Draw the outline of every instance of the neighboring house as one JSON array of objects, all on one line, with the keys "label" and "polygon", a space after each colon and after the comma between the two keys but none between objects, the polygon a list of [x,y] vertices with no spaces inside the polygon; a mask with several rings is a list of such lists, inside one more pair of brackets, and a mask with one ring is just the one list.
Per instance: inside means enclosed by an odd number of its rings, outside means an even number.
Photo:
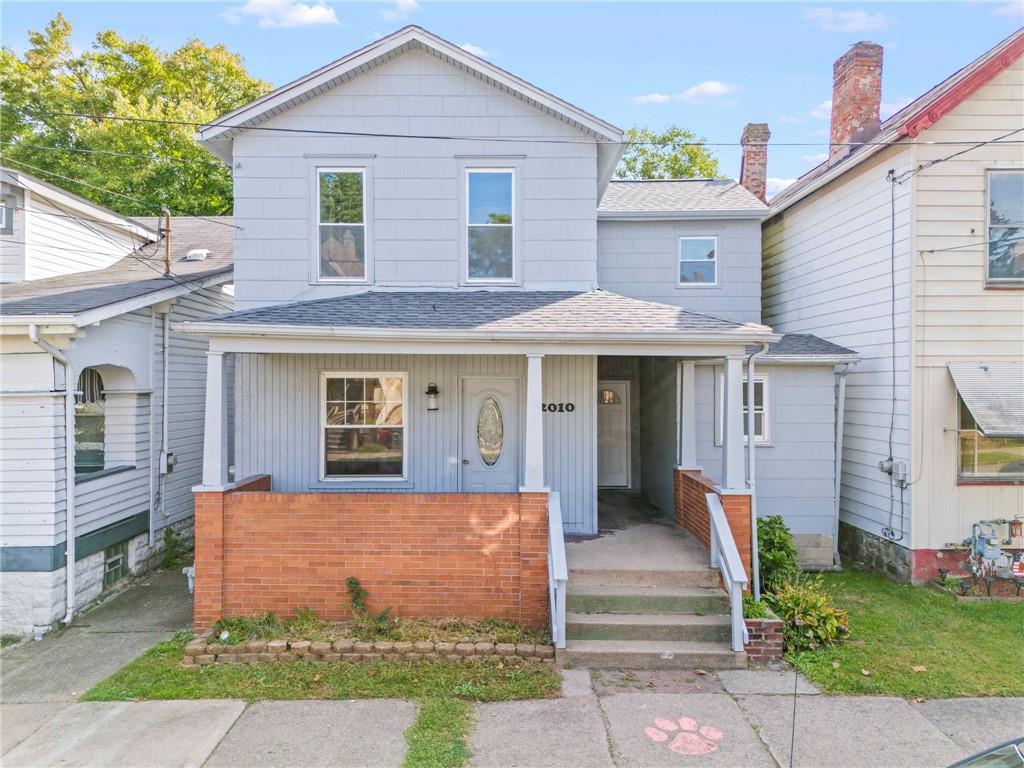
[{"label": "neighboring house", "polygon": [[[940,567],[956,571],[965,553],[949,550],[971,535],[972,524],[982,520],[1024,518],[1024,149],[1024,31],[1019,31],[880,124],[879,120],[882,68],[882,47],[866,41],[855,45],[835,63],[830,158],[774,198],[763,232],[764,320],[779,332],[810,332],[860,351],[863,361],[849,376],[845,424],[841,513],[846,554],[902,578],[932,578]],[[999,526],[999,536],[1008,539],[1007,526]],[[1024,548],[1019,536],[1011,546]]]},{"label": "neighboring house", "polygon": [[[196,626],[202,629],[221,616],[312,607],[330,618],[345,614],[347,576],[359,576],[375,603],[411,616],[498,616],[541,627],[558,608],[559,556],[564,533],[594,535],[600,526],[599,488],[632,488],[703,540],[725,534],[708,512],[720,502],[749,573],[752,496],[744,443],[744,371],[755,370],[753,393],[758,502],[827,549],[826,565],[833,565],[836,365],[857,360],[851,351],[806,335],[782,338],[759,321],[760,220],[763,216],[764,147],[751,142],[744,174],[757,195],[731,181],[610,182],[624,145],[623,131],[417,27],[407,27],[281,88],[201,129],[199,140],[233,168],[237,312],[186,326],[210,342],[203,486],[197,489]],[[233,404],[238,417],[233,432],[225,415]],[[235,362],[233,392],[224,371]]]},{"label": "neighboring house", "polygon": [[[232,279],[233,228],[228,219],[171,218],[170,277],[165,277],[165,249],[158,220],[133,221],[81,200],[52,193],[57,207],[43,212],[32,204],[13,206],[13,230],[32,233],[47,229],[52,244],[45,253],[52,272],[60,269],[62,254],[68,254],[69,273],[0,286],[0,478],[3,500],[0,522],[0,569],[3,573],[0,617],[5,633],[38,633],[59,619],[66,619],[126,574],[144,570],[160,558],[165,528],[170,527],[184,540],[192,537],[193,487],[201,481],[205,343],[185,334],[174,325],[231,310],[234,302],[225,289]],[[82,227],[104,234],[131,232],[138,247],[128,243],[116,258],[82,238]],[[53,189],[34,178],[5,173],[11,196]],[[82,258],[95,258],[104,267],[81,272]],[[30,233],[27,261],[29,268],[38,256]],[[209,252],[200,260],[188,260],[187,253],[200,248]],[[67,562],[76,562],[73,578],[67,579]],[[8,236],[0,235],[3,248],[12,245]]]}]

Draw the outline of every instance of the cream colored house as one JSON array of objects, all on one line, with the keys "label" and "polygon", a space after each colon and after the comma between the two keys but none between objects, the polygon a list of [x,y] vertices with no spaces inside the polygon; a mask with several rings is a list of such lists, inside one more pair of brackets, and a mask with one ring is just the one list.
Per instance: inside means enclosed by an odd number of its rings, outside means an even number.
[{"label": "cream colored house", "polygon": [[[955,571],[964,554],[956,549],[979,520],[1024,518],[1024,58],[1024,31],[1020,30],[880,124],[882,47],[859,42],[835,63],[830,158],[774,198],[763,232],[763,321],[781,333],[809,332],[859,351],[863,360],[848,374],[841,488],[841,548],[847,559],[863,561],[902,578],[928,579],[942,567]],[[996,526],[1008,540],[1008,525]],[[1024,548],[1019,537],[1009,547]]]}]

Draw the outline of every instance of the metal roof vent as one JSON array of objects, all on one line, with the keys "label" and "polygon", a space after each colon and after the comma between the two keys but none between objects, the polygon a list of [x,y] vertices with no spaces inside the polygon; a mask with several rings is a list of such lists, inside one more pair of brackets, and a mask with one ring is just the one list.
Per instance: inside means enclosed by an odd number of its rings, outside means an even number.
[{"label": "metal roof vent", "polygon": [[184,258],[185,261],[202,261],[209,257],[210,252],[209,249],[201,248],[194,249],[190,249],[186,254]]}]

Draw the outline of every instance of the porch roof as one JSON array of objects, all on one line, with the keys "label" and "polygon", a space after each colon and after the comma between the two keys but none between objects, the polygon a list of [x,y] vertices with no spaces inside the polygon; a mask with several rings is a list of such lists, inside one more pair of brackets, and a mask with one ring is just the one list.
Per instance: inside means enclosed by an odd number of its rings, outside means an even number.
[{"label": "porch roof", "polygon": [[393,292],[377,291],[271,306],[236,312],[188,324],[188,331],[208,335],[239,335],[324,336],[358,338],[505,340],[585,341],[620,340],[745,343],[777,340],[781,337],[766,326],[752,323],[739,323],[685,310],[679,307],[635,299],[598,289],[586,292],[542,291],[483,291]]}]

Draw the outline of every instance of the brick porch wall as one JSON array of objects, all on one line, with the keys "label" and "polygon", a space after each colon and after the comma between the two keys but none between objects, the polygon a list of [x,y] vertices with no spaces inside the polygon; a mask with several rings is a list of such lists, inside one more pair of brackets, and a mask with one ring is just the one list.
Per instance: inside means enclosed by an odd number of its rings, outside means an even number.
[{"label": "brick porch wall", "polygon": [[745,494],[728,494],[716,490],[716,483],[696,470],[676,469],[674,480],[675,516],[677,524],[695,536],[706,547],[710,547],[710,520],[705,493],[718,493],[727,520],[748,577],[751,573],[751,549],[750,496]]},{"label": "brick porch wall", "polygon": [[195,627],[198,632],[222,617],[246,616],[271,611],[284,618],[302,608],[312,608],[322,618],[339,619],[351,615],[345,579],[355,575],[369,592],[370,610],[394,609],[399,616],[432,617],[501,618],[541,629],[548,623],[547,493],[503,493],[443,494],[379,492],[271,493],[269,476],[244,480],[226,492],[196,492],[196,542]]}]

